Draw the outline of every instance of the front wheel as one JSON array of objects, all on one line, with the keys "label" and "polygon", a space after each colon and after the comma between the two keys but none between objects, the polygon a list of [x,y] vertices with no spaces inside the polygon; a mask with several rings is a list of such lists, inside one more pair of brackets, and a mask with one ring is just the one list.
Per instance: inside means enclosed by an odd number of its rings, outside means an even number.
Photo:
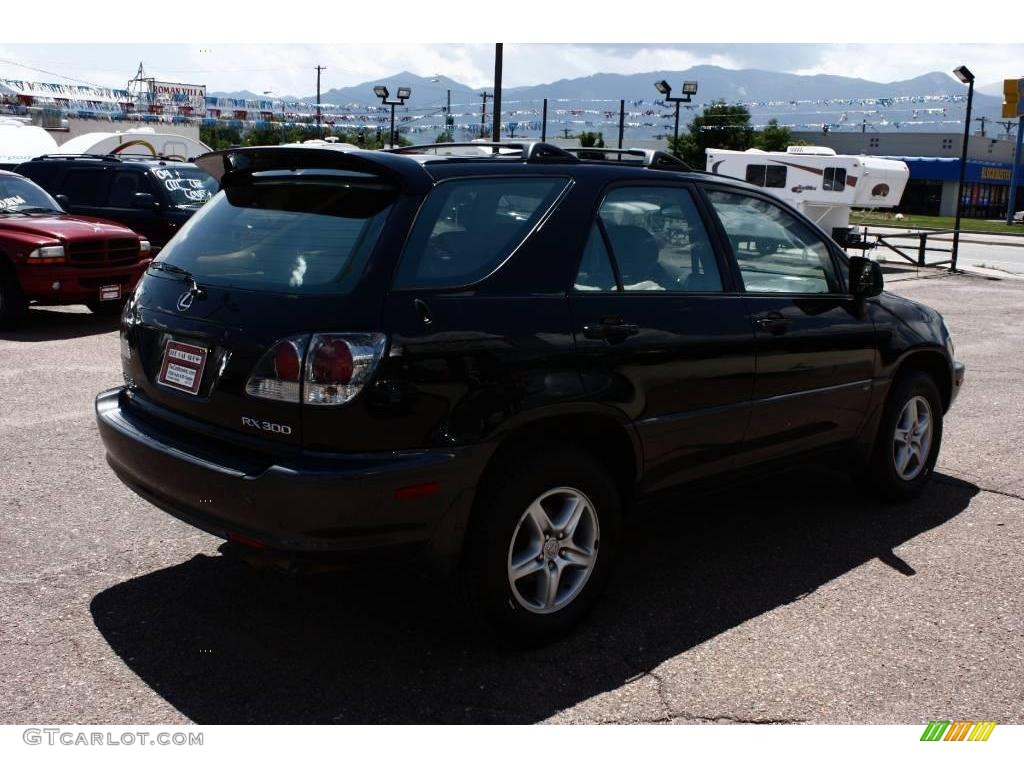
[{"label": "front wheel", "polygon": [[0,328],[11,328],[16,327],[26,321],[28,312],[28,302],[25,300],[13,269],[0,260]]},{"label": "front wheel", "polygon": [[561,450],[539,450],[504,461],[481,490],[468,537],[464,578],[471,599],[503,638],[517,644],[535,645],[552,640],[574,627],[593,606],[605,586],[619,542],[620,506],[619,492],[599,464],[581,452],[568,448]]},{"label": "front wheel", "polygon": [[871,473],[873,484],[883,497],[894,500],[908,500],[920,494],[930,478],[939,453],[943,424],[942,404],[935,382],[929,375],[919,372],[912,372],[899,378],[894,384],[887,401],[879,427],[872,460]]}]

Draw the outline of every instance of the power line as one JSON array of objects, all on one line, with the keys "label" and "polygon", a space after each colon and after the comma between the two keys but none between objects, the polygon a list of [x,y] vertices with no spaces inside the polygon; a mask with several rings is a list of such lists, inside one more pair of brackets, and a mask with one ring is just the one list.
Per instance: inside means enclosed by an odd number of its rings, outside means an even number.
[{"label": "power line", "polygon": [[4,59],[0,59],[0,63],[3,63],[30,70],[46,74],[68,80],[85,84],[93,87],[114,89],[109,86],[68,76],[62,74],[39,68]]}]

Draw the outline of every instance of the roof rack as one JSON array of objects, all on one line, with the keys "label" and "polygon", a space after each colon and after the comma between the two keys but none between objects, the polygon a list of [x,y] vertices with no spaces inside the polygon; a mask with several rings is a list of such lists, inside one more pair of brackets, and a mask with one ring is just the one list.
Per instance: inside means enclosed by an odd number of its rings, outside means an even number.
[{"label": "roof rack", "polygon": [[622,158],[626,156],[642,158],[641,162],[631,164],[637,164],[650,168],[681,171],[693,171],[691,166],[670,153],[660,150],[632,148],[628,149],[597,147],[573,147],[562,150],[575,156],[584,155],[584,159],[592,159],[589,155],[617,155],[619,159],[600,158],[597,162],[629,162]]},{"label": "roof rack", "polygon": [[145,155],[123,154],[101,153],[50,153],[31,158],[33,161],[38,160],[57,159],[55,160],[68,159],[84,159],[107,160],[121,161],[126,160],[153,160],[169,162],[181,162],[179,159],[168,156],[160,155]]},{"label": "roof rack", "polygon": [[[428,150],[434,150],[434,154],[439,154],[437,150],[452,148],[492,148],[492,156],[520,159],[528,162],[547,161],[577,162],[577,158],[565,150],[555,145],[540,141],[522,142],[454,142],[414,145],[383,150],[395,154],[429,154]],[[500,152],[504,149],[518,151],[518,157],[512,152]],[[474,156],[468,155],[457,155],[463,159]]]}]

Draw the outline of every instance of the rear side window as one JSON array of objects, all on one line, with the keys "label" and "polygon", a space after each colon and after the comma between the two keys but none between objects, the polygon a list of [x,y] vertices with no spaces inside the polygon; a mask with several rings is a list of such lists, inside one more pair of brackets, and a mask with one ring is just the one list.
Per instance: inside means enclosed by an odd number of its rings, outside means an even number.
[{"label": "rear side window", "polygon": [[500,266],[524,240],[557,199],[569,182],[566,178],[479,178],[441,182],[429,194],[420,211],[404,251],[395,280],[395,287],[401,289],[454,287],[472,284],[484,278]]},{"label": "rear side window", "polygon": [[143,173],[138,171],[127,170],[114,172],[109,192],[108,205],[112,207],[127,208],[134,207],[135,193],[151,193],[151,190]]},{"label": "rear side window", "polygon": [[320,293],[348,293],[354,288],[377,241],[397,191],[393,187],[363,176],[350,178],[342,175],[315,177],[270,173],[265,176],[257,174],[245,184],[228,185],[188,221],[157,258],[189,271],[200,284],[301,294]]},{"label": "rear side window", "polygon": [[62,194],[66,195],[72,205],[89,206],[102,206],[106,205],[108,174],[102,169],[72,169],[67,172],[62,189]]}]

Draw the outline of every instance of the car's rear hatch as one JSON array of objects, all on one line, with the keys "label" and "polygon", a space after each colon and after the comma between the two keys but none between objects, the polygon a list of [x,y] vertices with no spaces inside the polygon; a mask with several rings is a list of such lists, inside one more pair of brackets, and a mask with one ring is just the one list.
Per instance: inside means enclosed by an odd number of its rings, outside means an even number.
[{"label": "car's rear hatch", "polygon": [[276,366],[274,355],[281,340],[297,338],[299,354],[311,334],[336,331],[365,332],[377,331],[392,264],[419,196],[430,182],[419,166],[406,159],[387,155],[281,147],[231,151],[205,156],[199,163],[220,179],[223,190],[197,213],[161,254],[143,279],[125,315],[123,354],[130,395],[140,412],[210,438],[277,453],[295,452],[302,444],[302,404],[255,396],[246,387],[257,367]]}]

